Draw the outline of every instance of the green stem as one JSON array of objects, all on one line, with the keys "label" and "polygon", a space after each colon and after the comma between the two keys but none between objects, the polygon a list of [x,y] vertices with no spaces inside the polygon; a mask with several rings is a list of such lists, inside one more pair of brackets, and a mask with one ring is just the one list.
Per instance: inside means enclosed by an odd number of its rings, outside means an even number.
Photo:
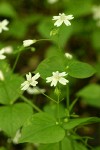
[{"label": "green stem", "polygon": [[16,66],[19,58],[20,57],[20,53],[19,52],[16,58],[15,62],[12,69],[12,72],[14,72]]},{"label": "green stem", "polygon": [[59,150],[62,150],[62,142],[60,140],[59,145]]},{"label": "green stem", "polygon": [[69,87],[67,83],[67,99],[66,97],[67,103],[66,101],[67,104],[67,108],[69,112]]},{"label": "green stem", "polygon": [[43,95],[52,101],[56,103],[58,103],[56,101],[47,95],[45,93],[41,92],[42,91],[37,88],[38,91]]},{"label": "green stem", "polygon": [[60,103],[59,99],[59,95],[58,94],[57,106],[57,114],[59,124],[60,122],[60,116],[59,103]]},{"label": "green stem", "polygon": [[43,111],[40,109],[34,104],[25,97],[24,96],[20,96],[21,99],[28,104],[33,107],[36,111],[41,112]]},{"label": "green stem", "polygon": [[38,41],[36,42],[41,41],[51,41],[51,39],[40,39],[35,41]]}]

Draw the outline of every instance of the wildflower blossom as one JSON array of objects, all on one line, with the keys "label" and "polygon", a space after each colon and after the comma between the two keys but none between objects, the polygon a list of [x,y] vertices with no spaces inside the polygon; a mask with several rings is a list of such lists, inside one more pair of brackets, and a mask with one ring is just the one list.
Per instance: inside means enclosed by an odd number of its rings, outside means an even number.
[{"label": "wildflower blossom", "polygon": [[26,47],[27,47],[37,42],[36,41],[34,38],[34,40],[28,39],[30,40],[24,40],[23,42],[23,46]]},{"label": "wildflower blossom", "polygon": [[65,53],[65,57],[69,59],[72,59],[73,57],[71,54],[67,53]]},{"label": "wildflower blossom", "polygon": [[57,26],[58,27],[62,25],[63,22],[66,26],[70,26],[71,24],[69,20],[72,20],[74,18],[73,15],[67,15],[67,17],[64,13],[60,14],[62,13],[59,13],[59,16],[53,16],[53,19],[51,20],[56,20],[56,23],[55,21],[54,26]]},{"label": "wildflower blossom", "polygon": [[100,6],[95,6],[92,8],[93,14],[94,21],[95,19],[97,22],[97,26],[99,26],[100,28]]},{"label": "wildflower blossom", "polygon": [[6,18],[5,20],[1,21],[0,22],[0,32],[1,34],[4,29],[6,31],[9,30],[7,26],[9,22]]},{"label": "wildflower blossom", "polygon": [[27,89],[27,93],[36,95],[39,94],[46,92],[45,91],[45,89],[40,89],[40,88],[36,86],[37,87],[30,87]]},{"label": "wildflower blossom", "polygon": [[4,53],[11,54],[13,52],[13,48],[10,46],[5,47],[3,48],[4,52]]},{"label": "wildflower blossom", "polygon": [[52,4],[57,2],[59,0],[47,0],[48,2],[48,3]]},{"label": "wildflower blossom", "polygon": [[4,81],[2,80],[4,80],[4,76],[2,71],[0,69],[0,80]]},{"label": "wildflower blossom", "polygon": [[7,57],[3,54],[5,53],[4,49],[1,49],[0,52],[0,58],[1,60],[6,58]]},{"label": "wildflower blossom", "polygon": [[18,141],[21,136],[21,133],[19,129],[16,133],[16,134],[12,141],[13,141],[14,144],[18,144]]},{"label": "wildflower blossom", "polygon": [[46,80],[47,83],[51,82],[51,86],[56,86],[58,82],[64,85],[66,85],[69,81],[63,77],[69,74],[65,72],[59,73],[59,71],[57,71],[52,73],[54,75],[50,77],[48,77],[46,78],[47,82]]},{"label": "wildflower blossom", "polygon": [[40,74],[38,73],[36,74],[32,77],[31,73],[29,71],[29,74],[26,74],[26,78],[27,80],[21,84],[21,90],[27,90],[31,84],[31,86],[35,86],[39,83],[36,81],[40,76]]}]

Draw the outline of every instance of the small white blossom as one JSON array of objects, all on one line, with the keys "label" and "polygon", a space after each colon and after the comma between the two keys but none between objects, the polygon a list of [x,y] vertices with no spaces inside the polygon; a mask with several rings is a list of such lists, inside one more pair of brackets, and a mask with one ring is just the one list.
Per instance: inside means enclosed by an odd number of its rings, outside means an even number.
[{"label": "small white blossom", "polygon": [[33,86],[35,86],[39,83],[36,81],[40,76],[40,74],[38,73],[36,74],[32,77],[31,73],[29,71],[29,74],[26,74],[26,77],[27,81],[23,82],[21,85],[21,90],[27,90],[31,84],[32,87]]},{"label": "small white blossom", "polygon": [[7,19],[2,20],[4,21],[0,21],[0,32],[1,34],[4,29],[6,31],[9,30],[7,26],[9,22]]},{"label": "small white blossom", "polygon": [[18,144],[18,141],[21,136],[21,133],[19,129],[16,133],[16,134],[12,141],[13,141],[14,144]]},{"label": "small white blossom", "polygon": [[62,25],[63,22],[66,26],[70,26],[71,24],[69,20],[72,20],[74,18],[73,15],[67,15],[67,16],[63,13],[59,13],[59,16],[53,16],[53,19],[51,20],[56,20],[56,23],[55,21],[54,26],[57,26],[58,27]]},{"label": "small white blossom", "polygon": [[2,71],[0,69],[0,80],[4,81],[2,80],[4,80],[4,76]]},{"label": "small white blossom", "polygon": [[3,54],[5,53],[4,49],[1,49],[0,52],[0,59],[2,60],[6,58],[7,57]]},{"label": "small white blossom", "polygon": [[59,73],[59,71],[57,71],[52,73],[54,75],[50,77],[48,77],[46,78],[47,82],[46,80],[47,83],[51,82],[51,86],[56,86],[58,82],[64,85],[66,85],[69,81],[63,77],[69,74],[65,72]]},{"label": "small white blossom", "polygon": [[92,9],[93,15],[93,19],[97,21],[97,26],[99,26],[100,28],[100,6],[94,6]]},{"label": "small white blossom", "polygon": [[48,2],[48,3],[52,4],[57,2],[59,0],[47,0]]},{"label": "small white blossom", "polygon": [[33,39],[35,40],[27,39],[29,40],[24,40],[23,42],[23,46],[26,47],[27,47],[35,43],[36,43],[37,40]]},{"label": "small white blossom", "polygon": [[30,87],[27,89],[27,93],[32,94],[36,94],[34,95],[40,94],[45,92],[45,89],[40,89],[40,88],[36,86],[37,87],[32,87],[34,88]]},{"label": "small white blossom", "polygon": [[5,53],[10,54],[14,51],[13,50],[12,46],[8,46],[3,48],[4,52]]},{"label": "small white blossom", "polygon": [[71,54],[67,53],[65,53],[65,57],[69,59],[72,59],[73,57]]},{"label": "small white blossom", "polygon": [[100,6],[95,6],[92,8],[93,14],[93,18],[96,20],[100,19]]}]

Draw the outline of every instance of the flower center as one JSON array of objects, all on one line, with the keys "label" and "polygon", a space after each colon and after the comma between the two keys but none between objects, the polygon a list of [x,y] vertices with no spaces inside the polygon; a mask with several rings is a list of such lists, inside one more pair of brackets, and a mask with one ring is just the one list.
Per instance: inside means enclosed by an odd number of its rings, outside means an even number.
[{"label": "flower center", "polygon": [[60,19],[63,21],[65,20],[65,16],[66,15],[62,14]]}]

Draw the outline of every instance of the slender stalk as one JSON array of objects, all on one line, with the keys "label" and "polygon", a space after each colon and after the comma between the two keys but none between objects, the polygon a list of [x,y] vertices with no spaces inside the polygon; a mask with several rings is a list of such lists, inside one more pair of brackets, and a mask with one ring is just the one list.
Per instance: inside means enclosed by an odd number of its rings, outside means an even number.
[{"label": "slender stalk", "polygon": [[67,83],[67,96],[66,98],[67,108],[69,112],[69,87]]},{"label": "slender stalk", "polygon": [[14,63],[12,70],[13,73],[14,71],[16,66],[19,58],[20,57],[20,53],[19,52]]},{"label": "slender stalk", "polygon": [[38,41],[36,42],[41,41],[51,41],[51,39],[40,39],[35,41]]},{"label": "slender stalk", "polygon": [[60,141],[59,144],[59,150],[62,150],[62,141]]},{"label": "slender stalk", "polygon": [[60,124],[60,116],[59,103],[60,103],[59,99],[59,95],[58,94],[58,98],[57,103],[58,101],[57,106],[57,113],[58,121]]},{"label": "slender stalk", "polygon": [[43,95],[52,101],[56,103],[58,103],[56,101],[47,95],[45,93],[41,92],[42,91],[37,88],[38,91]]},{"label": "slender stalk", "polygon": [[43,111],[36,106],[36,105],[29,101],[26,97],[22,96],[20,96],[21,99],[28,104],[33,107],[36,111],[41,112]]}]

